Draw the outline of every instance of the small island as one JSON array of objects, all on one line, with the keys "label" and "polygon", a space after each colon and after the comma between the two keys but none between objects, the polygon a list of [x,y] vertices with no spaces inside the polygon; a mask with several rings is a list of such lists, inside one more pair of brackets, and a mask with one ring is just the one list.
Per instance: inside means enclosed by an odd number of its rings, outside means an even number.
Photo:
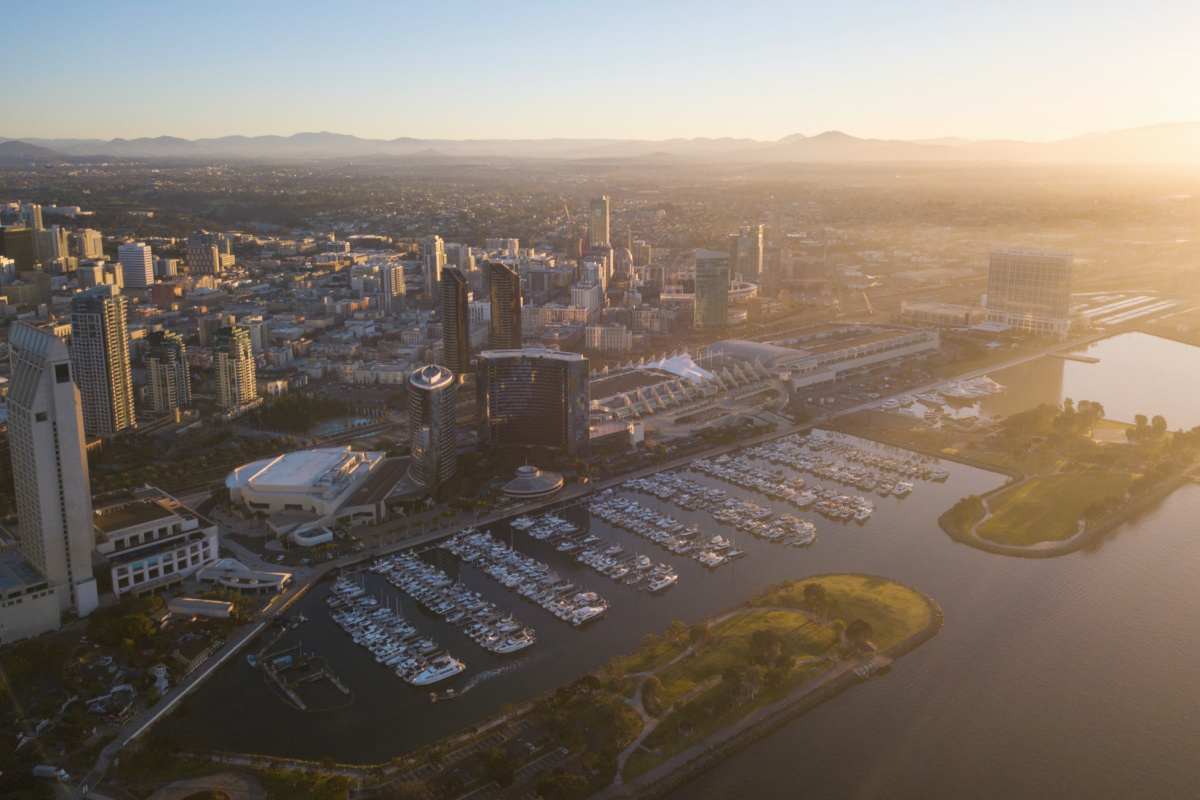
[{"label": "small island", "polygon": [[1008,555],[1045,556],[1060,555],[1084,547],[1092,538],[1140,509],[1157,502],[1184,482],[1200,453],[1200,428],[1170,433],[1165,418],[1137,416],[1133,425],[1107,420],[1101,404],[1084,400],[1077,404],[1068,399],[1060,406],[1045,405],[1004,418],[985,439],[976,443],[975,460],[1003,470],[1012,478],[1006,485],[985,495],[964,497],[939,519],[941,527],[954,538],[985,550]]},{"label": "small island", "polygon": [[627,795],[678,784],[852,684],[865,679],[937,632],[942,613],[930,599],[910,588],[880,577],[842,574],[820,576],[766,587],[741,607],[689,628],[676,622],[664,637],[647,636],[644,648],[632,656],[614,659],[606,669],[610,675],[623,677],[622,686],[645,721],[641,735],[618,756],[620,771],[609,794]]}]

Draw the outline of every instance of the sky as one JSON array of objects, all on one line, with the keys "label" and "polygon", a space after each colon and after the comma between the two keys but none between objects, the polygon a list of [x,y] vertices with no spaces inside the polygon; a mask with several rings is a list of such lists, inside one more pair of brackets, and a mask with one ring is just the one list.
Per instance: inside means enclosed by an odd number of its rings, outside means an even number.
[{"label": "sky", "polygon": [[911,139],[948,136],[1053,140],[1093,131],[1200,120],[1200,4],[1196,0],[1124,2],[1105,0],[892,0],[742,0],[736,3],[603,0],[543,2],[449,0],[342,2],[65,0],[26,4],[6,18],[6,79],[0,83],[0,137],[104,138],[166,135],[193,138],[328,130],[372,138],[608,138],[741,137],[765,140],[837,129],[862,137]]}]

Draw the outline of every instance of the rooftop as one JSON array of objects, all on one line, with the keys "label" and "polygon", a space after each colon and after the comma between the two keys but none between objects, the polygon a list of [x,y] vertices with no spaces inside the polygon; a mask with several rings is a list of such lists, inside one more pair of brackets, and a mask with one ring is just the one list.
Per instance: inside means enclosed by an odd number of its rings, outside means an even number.
[{"label": "rooftop", "polygon": [[35,588],[48,585],[48,581],[17,552],[0,553],[0,594],[7,594],[15,591]]},{"label": "rooftop", "polygon": [[177,512],[154,500],[141,499],[108,508],[97,509],[95,513],[94,525],[97,530],[107,534],[175,516]]}]

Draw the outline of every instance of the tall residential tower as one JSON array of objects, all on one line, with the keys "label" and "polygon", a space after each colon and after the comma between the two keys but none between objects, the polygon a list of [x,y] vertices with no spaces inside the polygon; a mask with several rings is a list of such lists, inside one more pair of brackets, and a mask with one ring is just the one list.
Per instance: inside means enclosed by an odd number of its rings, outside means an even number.
[{"label": "tall residential tower", "polygon": [[469,300],[469,290],[466,276],[458,268],[449,268],[443,272],[440,284],[440,307],[443,336],[443,364],[460,379],[470,369],[471,359]]},{"label": "tall residential tower", "polygon": [[431,491],[454,476],[456,469],[457,439],[456,410],[456,382],[454,374],[444,366],[426,365],[415,370],[410,377],[408,389],[408,425],[411,455],[409,477]]},{"label": "tall residential tower", "polygon": [[135,428],[135,419],[127,326],[127,303],[115,285],[103,284],[76,295],[71,306],[71,356],[74,366],[74,376],[81,392],[85,433],[90,435],[110,437]]},{"label": "tall residential tower", "polygon": [[490,346],[494,349],[520,349],[522,345],[522,302],[520,278],[516,270],[501,262],[490,262],[488,266],[490,282]]}]

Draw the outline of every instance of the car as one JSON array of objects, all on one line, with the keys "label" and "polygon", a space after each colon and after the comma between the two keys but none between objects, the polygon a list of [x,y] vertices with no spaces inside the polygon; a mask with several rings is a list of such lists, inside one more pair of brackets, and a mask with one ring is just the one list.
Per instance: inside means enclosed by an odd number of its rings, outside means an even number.
[{"label": "car", "polygon": [[567,748],[563,747],[559,747],[558,750],[559,753],[564,756],[569,755],[569,752]]}]

